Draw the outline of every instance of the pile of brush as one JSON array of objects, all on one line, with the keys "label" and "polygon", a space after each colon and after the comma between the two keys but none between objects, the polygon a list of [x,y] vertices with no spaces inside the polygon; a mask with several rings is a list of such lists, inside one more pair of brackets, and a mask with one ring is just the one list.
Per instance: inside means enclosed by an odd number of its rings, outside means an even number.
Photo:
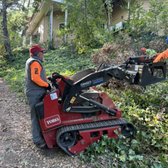
[{"label": "pile of brush", "polygon": [[[131,42],[130,40],[126,40],[128,41],[124,43],[117,43],[115,42],[111,44],[109,43],[104,44],[104,46],[92,55],[92,60],[95,65],[99,66],[99,65],[104,63],[109,65],[119,65],[126,61],[130,56],[136,56],[136,55],[135,51],[131,48]],[[129,87],[129,86],[126,82],[120,81],[116,79],[113,79],[103,85],[104,87],[113,88],[119,88],[123,89]]]}]

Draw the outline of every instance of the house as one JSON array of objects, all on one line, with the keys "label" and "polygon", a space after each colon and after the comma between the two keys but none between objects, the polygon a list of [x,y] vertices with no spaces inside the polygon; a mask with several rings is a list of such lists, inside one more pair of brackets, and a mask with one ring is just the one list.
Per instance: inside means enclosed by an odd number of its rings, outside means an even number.
[{"label": "house", "polygon": [[[64,0],[48,0],[42,2],[38,12],[33,15],[27,29],[26,34],[27,39],[29,39],[29,43],[37,42],[51,44],[51,46],[58,47],[62,42],[66,40],[66,38],[62,39],[58,36],[57,31],[67,25],[68,18],[68,14],[67,10],[63,11],[62,12],[61,4],[62,6]],[[129,8],[131,0],[115,0],[115,2],[113,6],[112,16],[112,20],[111,21],[112,25],[111,29],[119,30],[123,28],[123,22],[129,18]],[[148,9],[149,7],[149,1],[147,0],[142,0],[143,2],[144,9]],[[127,9],[122,8],[119,4],[123,2],[127,2],[128,7],[127,8]]]},{"label": "house", "polygon": [[58,30],[65,26],[67,22],[67,11],[63,12],[61,8],[61,4],[63,3],[63,0],[49,0],[47,1],[43,1],[40,6],[38,12],[33,15],[30,22],[29,21],[28,27],[26,31],[26,37],[29,38],[29,42],[30,44],[34,42],[45,43],[53,43],[54,45],[54,47],[59,47],[58,46],[60,43],[60,38],[56,37],[56,30]]}]

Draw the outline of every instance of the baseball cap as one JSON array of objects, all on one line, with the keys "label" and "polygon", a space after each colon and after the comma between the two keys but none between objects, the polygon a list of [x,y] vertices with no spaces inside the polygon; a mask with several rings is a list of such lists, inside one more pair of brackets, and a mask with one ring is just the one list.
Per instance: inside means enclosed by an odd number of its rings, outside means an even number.
[{"label": "baseball cap", "polygon": [[144,48],[141,48],[141,51],[146,52],[146,48],[142,47]]},{"label": "baseball cap", "polygon": [[35,44],[33,45],[32,46],[29,50],[30,54],[34,55],[35,54],[39,52],[44,52],[46,50],[43,48],[38,44]]}]

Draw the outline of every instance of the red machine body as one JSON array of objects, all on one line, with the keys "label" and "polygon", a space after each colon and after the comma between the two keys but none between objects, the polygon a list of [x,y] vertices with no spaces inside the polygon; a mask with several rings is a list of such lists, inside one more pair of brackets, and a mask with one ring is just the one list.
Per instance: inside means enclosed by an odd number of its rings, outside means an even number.
[{"label": "red machine body", "polygon": [[[83,151],[94,142],[100,140],[104,134],[109,138],[117,138],[119,134],[129,137],[134,135],[136,131],[133,125],[122,118],[121,111],[117,109],[110,97],[107,94],[96,89],[96,86],[107,81],[112,78],[115,78],[121,80],[125,79],[132,84],[138,84],[144,86],[165,80],[166,76],[166,63],[161,63],[154,65],[150,62],[144,62],[138,58],[131,58],[124,64],[120,66],[104,66],[98,70],[88,69],[80,72],[71,77],[71,79],[65,77],[57,73],[53,73],[50,79],[54,89],[50,93],[46,94],[42,102],[38,103],[36,106],[36,110],[41,128],[42,134],[49,149],[58,146],[69,155],[72,156],[77,154]],[[159,70],[161,70],[162,76],[155,73]]]},{"label": "red machine body", "polygon": [[[114,117],[102,111],[97,112],[100,114],[96,114],[92,116],[85,116],[80,113],[73,113],[63,112],[62,109],[62,105],[63,104],[59,103],[59,99],[60,93],[58,89],[54,91],[50,93],[49,93],[44,97],[43,102],[44,111],[43,116],[40,120],[40,124],[43,136],[45,140],[48,147],[48,148],[52,148],[56,146],[57,146],[57,141],[56,139],[57,131],[60,127],[67,126],[75,125],[77,124],[94,123],[98,121],[103,121],[121,118],[121,111],[115,107],[114,103],[112,101],[107,95],[106,93],[102,93],[102,92],[98,93],[102,100],[102,104],[109,107],[109,108],[116,109],[116,116]],[[92,143],[101,139],[102,135],[106,134],[109,138],[117,138],[117,132],[121,131],[119,126],[114,126],[113,128],[109,127],[110,128],[104,127],[106,128],[94,128],[89,130],[82,130],[78,133],[82,138],[73,146],[69,148],[69,149],[73,156],[73,154],[77,154],[86,149]],[[92,135],[92,133],[94,133],[97,135]]]}]

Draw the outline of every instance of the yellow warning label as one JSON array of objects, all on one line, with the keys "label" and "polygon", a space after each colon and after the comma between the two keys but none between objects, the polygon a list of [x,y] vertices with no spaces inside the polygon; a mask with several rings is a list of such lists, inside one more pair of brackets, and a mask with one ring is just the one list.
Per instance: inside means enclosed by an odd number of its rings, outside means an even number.
[{"label": "yellow warning label", "polygon": [[72,97],[70,101],[71,105],[72,104],[75,102],[76,98],[77,97]]}]

